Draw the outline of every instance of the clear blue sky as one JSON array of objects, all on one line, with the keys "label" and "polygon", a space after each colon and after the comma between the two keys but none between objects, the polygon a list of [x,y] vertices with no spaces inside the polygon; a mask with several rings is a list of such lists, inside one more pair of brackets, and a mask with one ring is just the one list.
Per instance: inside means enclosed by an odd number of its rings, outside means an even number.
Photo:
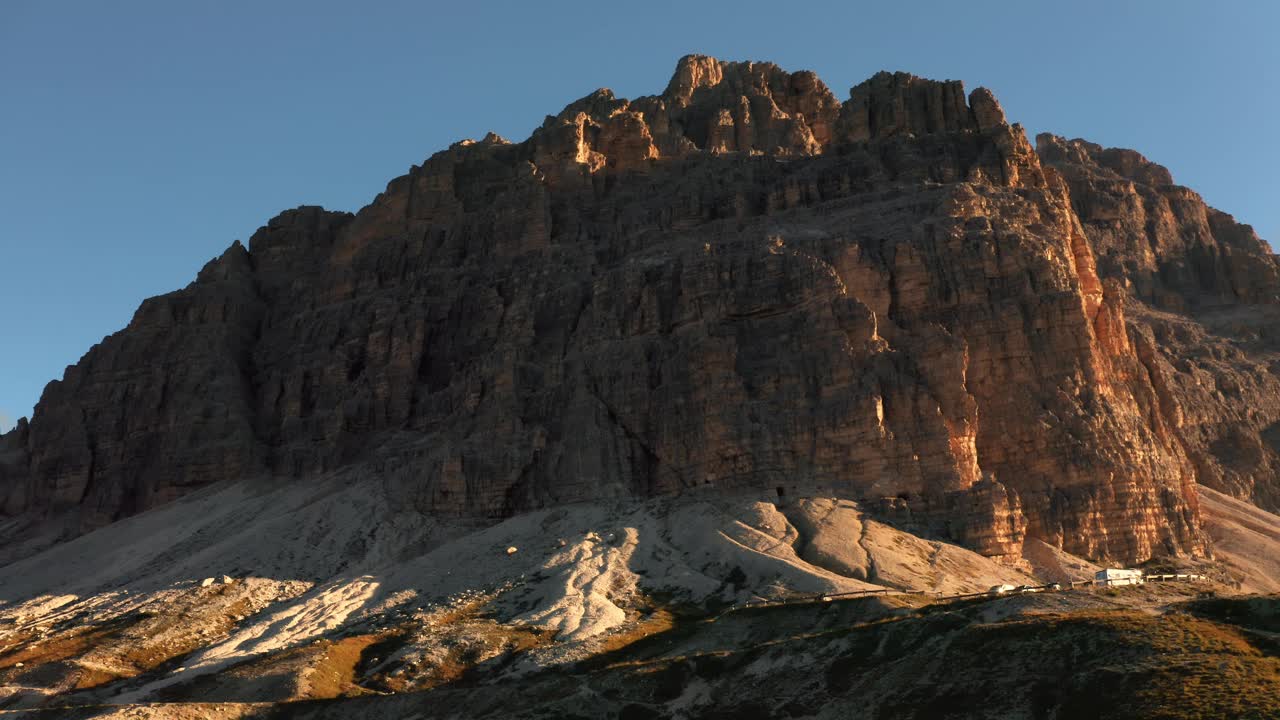
[{"label": "clear blue sky", "polygon": [[1280,109],[1280,2],[1142,2],[841,2],[513,3],[235,2],[0,0],[0,427],[30,412],[43,387],[104,336],[126,325],[142,298],[181,287],[234,239],[244,239],[279,210],[305,203],[356,211],[397,175],[453,141],[491,131],[520,140],[548,114],[601,85],[629,97],[661,91],[680,55],[696,51],[727,59],[773,60],[788,69],[815,69],[842,99],[850,86],[884,68],[992,87],[1010,117],[1028,128],[1138,149],[1271,240],[1280,240],[1280,134],[1276,130]]}]

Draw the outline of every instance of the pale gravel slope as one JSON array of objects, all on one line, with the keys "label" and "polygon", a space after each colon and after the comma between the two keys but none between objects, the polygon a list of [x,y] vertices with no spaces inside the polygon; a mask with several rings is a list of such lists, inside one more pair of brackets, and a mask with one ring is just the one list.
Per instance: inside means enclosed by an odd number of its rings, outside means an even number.
[{"label": "pale gravel slope", "polygon": [[1269,593],[1280,593],[1280,517],[1250,504],[1203,486],[1198,486],[1201,511],[1205,529],[1213,541],[1215,555],[1241,583],[1241,590],[1248,592]]},{"label": "pale gravel slope", "polygon": [[[215,487],[0,568],[0,624],[0,645],[8,628],[65,627],[105,622],[139,612],[155,615],[202,602],[201,579],[226,574],[238,580],[218,592],[251,601],[254,613],[219,626],[187,610],[184,632],[207,640],[181,658],[181,667],[123,690],[116,701],[144,701],[163,688],[242,663],[425,609],[454,607],[480,599],[498,621],[553,631],[555,643],[528,655],[524,670],[581,658],[593,652],[593,640],[626,627],[646,598],[658,593],[674,602],[719,605],[813,593],[834,593],[881,588],[961,593],[1001,583],[1035,583],[1034,576],[949,544],[924,540],[863,517],[856,503],[836,498],[814,498],[779,507],[773,499],[700,493],[639,503],[579,504],[521,515],[487,527],[434,520],[409,509],[392,507],[377,479],[336,475],[318,480],[274,485],[246,482]],[[21,691],[43,696],[58,689]]]}]

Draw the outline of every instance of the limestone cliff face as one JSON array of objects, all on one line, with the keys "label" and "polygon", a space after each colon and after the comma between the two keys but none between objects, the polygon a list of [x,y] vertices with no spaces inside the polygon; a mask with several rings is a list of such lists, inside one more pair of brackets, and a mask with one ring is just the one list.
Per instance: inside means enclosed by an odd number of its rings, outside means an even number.
[{"label": "limestone cliff face", "polygon": [[1073,206],[1098,257],[1099,274],[1128,289],[1130,336],[1157,395],[1164,424],[1171,428],[1193,462],[1199,482],[1274,510],[1280,508],[1280,370],[1280,265],[1253,229],[1206,205],[1194,191],[1174,184],[1169,171],[1130,150],[1103,148],[1084,141],[1042,135],[1037,138],[1040,155],[1063,175],[1070,187]]},{"label": "limestone cliff face", "polygon": [[1105,148],[1082,140],[1066,140],[1046,133],[1037,137],[1038,150],[1044,161],[1060,171],[1070,186],[1073,202],[1097,256],[1101,275],[1123,279],[1135,297],[1159,309],[1185,312],[1228,305],[1280,302],[1280,268],[1266,243],[1249,226],[1238,224],[1231,216],[1207,206],[1195,191],[1175,184],[1169,171],[1132,150]]},{"label": "limestone cliff face", "polygon": [[[1,440],[0,497],[9,516],[75,512],[91,528],[218,479],[260,474],[303,476],[347,466],[374,471],[407,502],[432,513],[493,517],[574,500],[675,493],[701,486],[794,493],[824,487],[874,502],[902,522],[947,534],[989,555],[1016,555],[1028,535],[1090,557],[1140,560],[1161,553],[1204,551],[1193,485],[1203,470],[1153,325],[1134,319],[1136,301],[1183,293],[1197,274],[1164,276],[1158,257],[1129,271],[1126,258],[1143,244],[1126,224],[1101,233],[1092,195],[1160,181],[1146,164],[1063,145],[1049,169],[988,91],[900,74],[878,73],[839,102],[814,74],[692,55],[682,60],[663,94],[628,101],[603,89],[571,104],[518,144],[493,135],[456,144],[403,175],[356,215],[306,208],[287,211],[205,268],[191,287],[145,303],[128,328],[108,338],[46,390],[31,424]],[[1253,302],[1280,288],[1239,227],[1205,210],[1203,244],[1220,252],[1211,287]],[[1190,243],[1170,240],[1194,269],[1203,260]],[[1152,201],[1177,209],[1177,192],[1158,186]]]}]

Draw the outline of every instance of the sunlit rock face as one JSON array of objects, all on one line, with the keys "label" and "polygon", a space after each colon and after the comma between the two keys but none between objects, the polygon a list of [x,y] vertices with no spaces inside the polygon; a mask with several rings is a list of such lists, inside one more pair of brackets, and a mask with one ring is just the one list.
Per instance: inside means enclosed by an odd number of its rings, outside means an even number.
[{"label": "sunlit rock face", "polygon": [[[1243,396],[1278,389],[1264,360],[1211,359],[1246,368],[1217,375],[1235,383],[1201,404],[1168,344],[1208,301],[1236,306],[1270,301],[1280,289],[1275,265],[1250,230],[1215,212],[1135,153],[1042,137],[1038,153],[987,90],[886,72],[865,81],[842,102],[812,73],[692,56],[682,59],[664,93],[628,101],[601,89],[571,104],[517,144],[495,136],[458,143],[414,167],[355,215],[305,207],[285,212],[206,267],[192,286],[145,302],[129,327],[98,345],[46,391],[28,429],[5,436],[0,481],[4,513],[26,518],[73,510],[84,528],[100,525],[223,478],[259,474],[305,476],[348,465],[377,472],[402,502],[438,515],[496,517],[574,501],[670,494],[705,487],[790,494],[816,487],[873,503],[898,522],[956,539],[987,555],[1017,555],[1029,536],[1089,557],[1131,561],[1204,549],[1194,489],[1197,480],[1274,503],[1278,495],[1260,479],[1278,458],[1261,438],[1279,416],[1265,402],[1255,411]],[[1196,439],[1188,424],[1239,415],[1239,433]],[[1259,459],[1241,471],[1219,457],[1253,450]]]},{"label": "sunlit rock face", "polygon": [[1037,136],[1037,148],[1044,161],[1062,173],[1070,187],[1073,204],[1094,249],[1101,275],[1124,279],[1135,297],[1159,309],[1183,312],[1233,304],[1277,303],[1280,299],[1280,268],[1267,245],[1249,226],[1238,224],[1231,216],[1207,206],[1195,191],[1175,184],[1169,171],[1132,150],[1106,148],[1081,140],[1068,140],[1049,134]]},{"label": "sunlit rock face", "polygon": [[1036,139],[1041,157],[1067,179],[1074,209],[1095,252],[1099,274],[1125,288],[1130,299],[1130,336],[1159,400],[1158,408],[1192,461],[1199,482],[1273,510],[1280,506],[1280,352],[1280,263],[1249,225],[1238,224],[1231,216],[1207,206],[1196,192],[1175,184],[1169,171],[1131,150],[1105,149],[1088,142],[1043,134]]}]

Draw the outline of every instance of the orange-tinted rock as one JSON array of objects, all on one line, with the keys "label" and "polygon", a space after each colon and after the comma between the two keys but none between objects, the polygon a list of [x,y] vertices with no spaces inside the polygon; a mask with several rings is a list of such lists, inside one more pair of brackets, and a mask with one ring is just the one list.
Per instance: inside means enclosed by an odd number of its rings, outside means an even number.
[{"label": "orange-tinted rock", "polygon": [[1006,124],[1006,118],[1003,110],[991,91],[986,88],[981,87],[974,90],[969,97],[969,105],[975,122],[978,128],[984,130]]},{"label": "orange-tinted rock", "polygon": [[1271,303],[1280,301],[1280,268],[1267,245],[1246,225],[1237,224],[1230,216],[1208,207],[1194,190],[1175,185],[1169,171],[1131,150],[1105,148],[1080,140],[1067,140],[1043,133],[1036,139],[1040,155],[1064,176],[1069,185],[1074,207],[1086,230],[1104,276],[1122,278],[1132,286],[1134,296],[1161,309],[1181,311],[1229,303]]},{"label": "orange-tinted rock", "polygon": [[[308,207],[284,213],[178,293],[147,302],[132,325],[94,350],[42,399],[20,451],[26,458],[0,465],[0,496],[9,515],[78,507],[87,526],[111,520],[219,478],[258,473],[304,476],[346,466],[379,473],[405,503],[433,513],[494,516],[575,500],[679,492],[702,486],[797,493],[822,487],[891,507],[901,518],[994,555],[1016,555],[1028,534],[1085,555],[1130,560],[1203,549],[1193,485],[1198,469],[1167,409],[1179,400],[1127,332],[1123,283],[1106,260],[1139,244],[1123,236],[1097,237],[1076,193],[1078,176],[1045,168],[1018,126],[1010,126],[990,92],[898,74],[882,73],[855,88],[842,106],[812,73],[689,56],[662,95],[627,101],[602,90],[568,106],[519,144],[495,137],[457,144],[399,178],[355,217]],[[1249,277],[1253,294],[1265,292],[1266,274],[1223,262],[1225,278]],[[1106,166],[1153,178],[1143,164],[1117,155]]]},{"label": "orange-tinted rock", "polygon": [[[840,108],[841,139],[852,141],[878,140],[901,134],[917,135],[975,129],[977,124],[966,102],[962,83],[955,81],[938,82],[903,73],[881,72],[851,90],[850,99]],[[982,104],[984,115],[990,120],[990,104]]]},{"label": "orange-tinted rock", "polygon": [[1273,509],[1280,508],[1280,402],[1280,311],[1280,263],[1251,228],[1208,206],[1191,190],[1175,185],[1169,171],[1131,150],[1108,149],[1083,141],[1042,135],[1037,139],[1041,155],[1067,178],[1074,208],[1099,259],[1098,272],[1115,285],[1117,295],[1127,288],[1129,333],[1156,394],[1160,421],[1187,452],[1199,482]]}]

